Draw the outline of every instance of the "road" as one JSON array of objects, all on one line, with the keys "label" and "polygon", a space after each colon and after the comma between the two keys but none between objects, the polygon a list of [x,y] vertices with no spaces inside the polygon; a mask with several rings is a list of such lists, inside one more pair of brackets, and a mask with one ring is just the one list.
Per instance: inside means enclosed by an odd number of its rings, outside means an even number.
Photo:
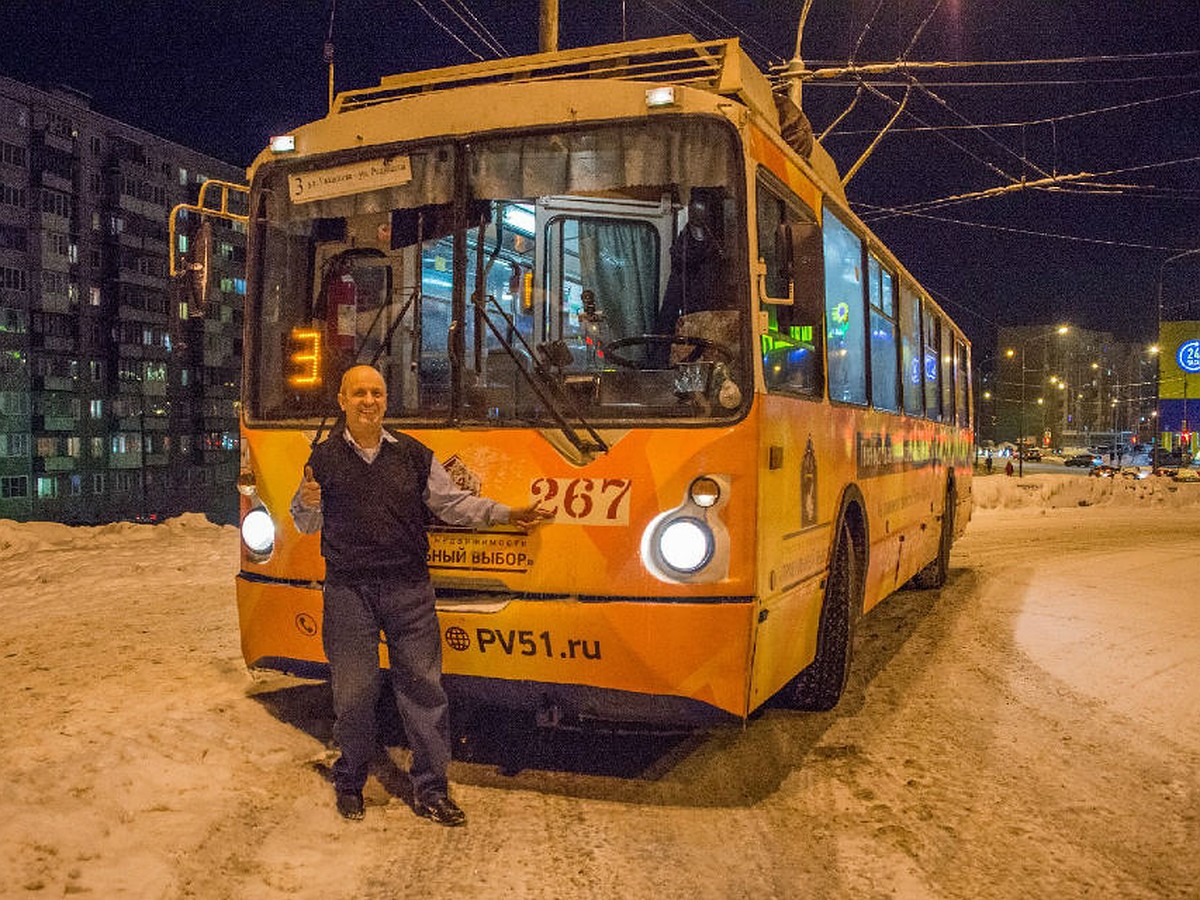
[{"label": "road", "polygon": [[953,552],[950,582],[940,591],[901,593],[862,620],[851,686],[839,707],[823,715],[768,708],[745,724],[677,736],[539,733],[510,716],[460,717],[451,789],[470,817],[466,829],[443,829],[415,817],[404,802],[406,750],[392,746],[368,786],[365,821],[340,821],[321,770],[328,764],[331,717],[326,686],[271,676],[250,677],[240,664],[232,592],[236,532],[195,523],[83,530],[49,541],[22,541],[22,526],[1,527],[0,703],[5,707],[0,755],[7,776],[0,790],[0,897],[84,893],[105,897],[286,898],[880,898],[1200,897],[1200,726],[1192,699],[1200,654],[1200,619],[1193,589],[1163,590],[1194,570],[1196,508],[1088,508],[982,511]]}]

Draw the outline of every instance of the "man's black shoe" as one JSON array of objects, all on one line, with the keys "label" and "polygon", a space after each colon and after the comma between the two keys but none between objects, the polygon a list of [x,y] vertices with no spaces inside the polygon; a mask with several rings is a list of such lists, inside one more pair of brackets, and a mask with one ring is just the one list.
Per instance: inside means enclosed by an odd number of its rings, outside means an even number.
[{"label": "man's black shoe", "polygon": [[415,804],[415,810],[418,815],[432,820],[439,824],[451,827],[464,825],[466,821],[465,813],[446,795],[436,795],[423,800],[417,800]]},{"label": "man's black shoe", "polygon": [[360,791],[350,790],[337,790],[336,795],[336,804],[339,814],[346,819],[355,820],[362,820],[365,814],[363,797]]}]

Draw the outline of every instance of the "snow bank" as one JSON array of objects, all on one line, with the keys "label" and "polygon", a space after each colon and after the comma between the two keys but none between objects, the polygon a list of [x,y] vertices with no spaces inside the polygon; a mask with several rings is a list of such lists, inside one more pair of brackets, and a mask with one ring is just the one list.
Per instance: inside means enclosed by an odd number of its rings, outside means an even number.
[{"label": "snow bank", "polygon": [[20,523],[6,519],[0,519],[0,553],[4,555],[51,549],[59,550],[100,546],[124,546],[132,542],[152,541],[162,536],[161,528],[175,534],[186,532],[195,533],[200,530],[218,531],[224,528],[236,530],[235,526],[222,526],[211,523],[203,514],[186,513],[157,525],[120,522],[97,526],[71,526],[50,522],[32,522]]},{"label": "snow bank", "polygon": [[1200,483],[1177,482],[1168,477],[1152,476],[1142,479],[1126,477],[1108,478],[1076,475],[1038,474],[1022,478],[994,475],[974,478],[971,486],[976,510],[1027,508],[1052,508],[1102,506],[1130,506],[1146,504],[1175,508],[1200,506]]}]

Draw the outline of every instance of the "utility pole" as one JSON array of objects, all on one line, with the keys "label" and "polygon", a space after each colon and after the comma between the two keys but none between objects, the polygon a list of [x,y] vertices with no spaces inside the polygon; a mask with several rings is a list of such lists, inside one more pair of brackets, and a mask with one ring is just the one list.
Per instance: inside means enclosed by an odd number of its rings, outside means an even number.
[{"label": "utility pole", "polygon": [[559,8],[558,0],[541,0],[539,22],[539,52],[557,52],[558,48]]}]

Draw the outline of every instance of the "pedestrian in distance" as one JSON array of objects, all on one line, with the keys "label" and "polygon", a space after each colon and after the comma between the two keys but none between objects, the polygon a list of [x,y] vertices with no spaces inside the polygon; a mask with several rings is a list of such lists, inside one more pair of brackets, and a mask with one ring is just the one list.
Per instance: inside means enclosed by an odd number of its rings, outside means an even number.
[{"label": "pedestrian in distance", "polygon": [[985,465],[986,474],[992,474],[993,468],[993,460],[992,451],[988,450],[986,454]]},{"label": "pedestrian in distance", "polygon": [[1014,467],[1010,458],[1006,463],[1005,470],[1005,475],[1010,477],[1014,475]]},{"label": "pedestrian in distance", "polygon": [[321,533],[321,552],[325,560],[322,642],[330,667],[335,720],[334,737],[341,753],[332,768],[337,810],[345,819],[364,818],[363,788],[377,747],[376,705],[385,678],[379,664],[379,638],[382,631],[388,650],[390,682],[412,752],[410,772],[415,813],[443,825],[464,825],[465,815],[449,796],[446,770],[450,759],[449,704],[441,679],[441,639],[426,559],[428,544],[426,525],[432,515],[454,525],[480,526],[506,524],[528,529],[553,517],[533,504],[518,509],[458,488],[428,448],[415,439],[383,429],[388,392],[382,376],[372,366],[356,365],[345,371],[336,400],[344,415],[345,427],[313,448],[290,508],[294,523],[301,533]]}]

